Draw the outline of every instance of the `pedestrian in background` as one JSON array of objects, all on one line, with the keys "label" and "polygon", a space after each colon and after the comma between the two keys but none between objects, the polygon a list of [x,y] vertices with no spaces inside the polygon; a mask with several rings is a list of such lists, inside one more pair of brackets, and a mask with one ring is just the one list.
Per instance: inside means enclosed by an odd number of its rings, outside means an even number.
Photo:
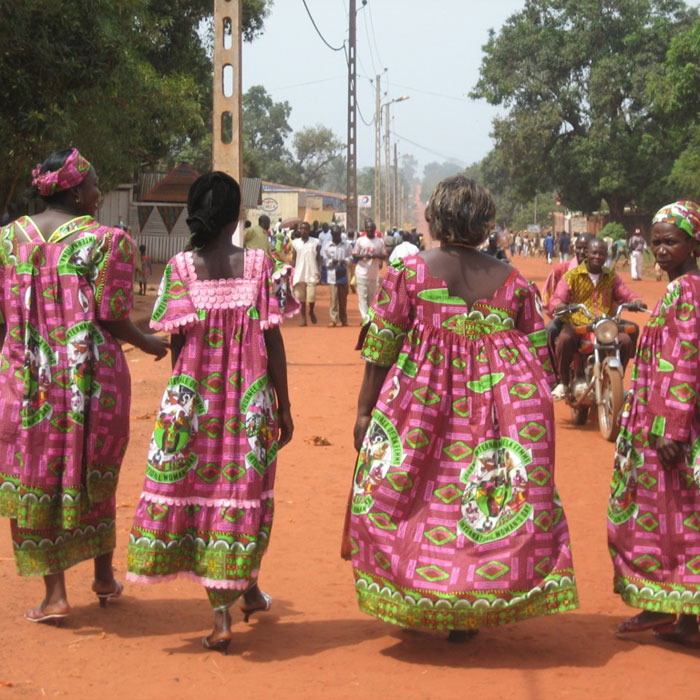
[{"label": "pedestrian in background", "polygon": [[331,229],[331,240],[322,251],[322,255],[327,271],[327,279],[330,290],[330,321],[329,326],[334,327],[338,325],[347,326],[347,301],[349,280],[348,267],[353,259],[352,246],[346,241],[342,240],[342,231],[340,226],[334,224]]},{"label": "pedestrian in background", "polygon": [[641,234],[641,229],[637,228],[629,240],[628,245],[630,260],[630,271],[632,279],[637,280],[642,280],[642,275],[643,254],[647,244]]},{"label": "pedestrian in background", "polygon": [[374,301],[378,289],[380,272],[383,262],[387,257],[386,249],[382,239],[376,236],[376,225],[373,220],[369,219],[365,223],[365,230],[356,243],[353,251],[356,262],[355,272],[360,316],[364,319],[371,305]]},{"label": "pedestrian in background", "polygon": [[299,230],[300,236],[292,241],[293,254],[292,263],[294,270],[294,295],[301,304],[301,326],[307,326],[306,306],[308,302],[309,318],[312,324],[318,323],[315,313],[316,288],[321,278],[321,260],[320,253],[321,245],[318,239],[311,236],[311,228],[308,222],[301,222]]}]

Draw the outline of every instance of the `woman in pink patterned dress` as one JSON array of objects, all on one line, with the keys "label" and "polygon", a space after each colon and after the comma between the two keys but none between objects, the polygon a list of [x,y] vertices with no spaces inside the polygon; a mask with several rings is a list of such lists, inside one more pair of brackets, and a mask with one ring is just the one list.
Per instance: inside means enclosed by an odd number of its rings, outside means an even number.
[{"label": "woman in pink patterned dress", "polygon": [[150,445],[145,483],[130,537],[127,579],[140,582],[157,582],[185,574],[203,583],[215,612],[213,633],[202,640],[205,647],[226,652],[232,636],[229,608],[242,594],[244,618],[256,611],[269,609],[271,599],[256,586],[260,562],[268,544],[273,514],[273,489],[277,451],[291,439],[293,428],[287,386],[285,350],[278,324],[299,310],[289,286],[290,267],[277,268],[263,250],[237,248],[231,243],[241,209],[239,184],[224,173],[216,172],[199,177],[192,186],[187,200],[193,250],[175,255],[166,267],[150,325],[172,333],[173,373],[166,388]]},{"label": "woman in pink patterned dress", "polygon": [[53,154],[33,172],[33,187],[47,205],[43,214],[22,217],[0,230],[0,503],[0,515],[11,518],[14,555],[20,576],[43,575],[47,593],[42,603],[24,615],[32,622],[60,621],[70,613],[63,571],[85,559],[94,559],[94,590],[101,602],[120,595],[123,586],[113,578],[112,555],[115,545],[115,493],[120,466],[128,442],[130,391],[129,370],[117,339],[127,341],[160,358],[167,354],[167,342],[141,333],[128,319],[132,296],[133,242],[123,231],[101,226],[94,218],[100,197],[95,170],[74,148]]},{"label": "woman in pink patterned dress", "polygon": [[359,455],[352,494],[349,542],[360,609],[385,621],[407,627],[450,630],[450,641],[462,641],[480,628],[573,609],[577,602],[567,524],[554,483],[554,417],[548,382],[553,381],[538,293],[515,269],[475,249],[487,236],[496,209],[488,190],[460,175],[439,183],[425,212],[432,236],[441,246],[392,264],[370,314],[361,354],[367,362],[354,434]]},{"label": "woman in pink patterned dress", "polygon": [[625,406],[615,459],[608,518],[609,544],[615,570],[614,589],[627,604],[643,611],[620,625],[618,635],[650,630],[664,640],[700,648],[697,617],[700,612],[700,424],[697,399],[700,392],[700,314],[697,307],[700,296],[700,271],[696,262],[700,251],[700,207],[692,201],[679,201],[661,208],[652,221],[651,244],[658,265],[667,273],[670,282],[644,330],[637,353],[629,404]]}]

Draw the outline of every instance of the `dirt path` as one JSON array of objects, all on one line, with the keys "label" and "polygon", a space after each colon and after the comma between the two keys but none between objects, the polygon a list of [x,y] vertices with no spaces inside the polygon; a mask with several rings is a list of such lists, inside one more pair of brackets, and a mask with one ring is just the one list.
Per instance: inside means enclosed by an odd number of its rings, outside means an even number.
[{"label": "dirt path", "polygon": [[[162,698],[244,698],[410,698],[501,697],[529,699],[571,697],[628,698],[693,697],[697,692],[700,669],[697,655],[654,643],[650,635],[623,643],[611,632],[630,612],[611,591],[612,568],[606,546],[605,517],[613,447],[600,438],[595,424],[573,429],[565,406],[557,406],[557,481],[570,524],[582,607],[578,611],[489,630],[465,645],[447,645],[443,636],[405,632],[360,614],[355,603],[350,565],[338,558],[339,539],[354,459],[351,432],[363,364],[353,350],[359,323],[355,296],[350,296],[351,328],[326,328],[328,288],[320,289],[320,326],[299,328],[295,319],[284,328],[296,431],[293,443],[281,452],[276,493],[277,509],[271,547],[263,564],[261,584],[275,598],[272,611],[236,628],[230,657],[205,653],[199,640],[209,629],[210,611],[203,588],[183,580],[155,586],[127,585],[124,598],[102,610],[90,592],[91,566],[86,562],[67,573],[74,614],[62,629],[26,623],[21,614],[42,599],[41,580],[21,580],[14,571],[8,523],[4,522],[0,541],[0,611],[3,633],[0,648],[0,697],[44,696]],[[136,350],[128,351],[133,384],[132,437],[122,470],[118,498],[117,577],[124,578],[127,536],[142,483],[146,451],[155,412],[169,372],[166,362],[156,364]],[[548,270],[543,261],[518,259],[516,265],[540,285]],[[633,283],[650,305],[660,296],[664,284],[649,280]],[[136,315],[149,313],[154,288],[147,299],[137,298]],[[332,445],[318,448],[307,443],[315,434],[326,438]]]}]

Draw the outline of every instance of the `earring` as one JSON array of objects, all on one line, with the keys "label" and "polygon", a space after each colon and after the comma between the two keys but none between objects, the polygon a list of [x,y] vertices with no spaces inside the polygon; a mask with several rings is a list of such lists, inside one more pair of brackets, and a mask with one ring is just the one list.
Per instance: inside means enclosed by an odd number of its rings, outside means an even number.
[{"label": "earring", "polygon": [[76,201],[75,199],[76,204],[78,204],[82,201],[81,200],[79,196],[76,196]]}]

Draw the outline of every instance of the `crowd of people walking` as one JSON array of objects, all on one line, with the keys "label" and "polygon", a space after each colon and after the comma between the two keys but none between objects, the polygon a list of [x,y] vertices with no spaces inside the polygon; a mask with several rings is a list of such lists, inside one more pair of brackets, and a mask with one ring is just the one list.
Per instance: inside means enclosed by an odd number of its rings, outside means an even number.
[{"label": "crowd of people walking", "polygon": [[[0,230],[0,515],[9,518],[18,574],[45,578],[45,598],[24,616],[31,622],[59,622],[71,614],[63,572],[82,560],[94,560],[93,590],[102,605],[124,591],[112,571],[116,487],[129,433],[129,373],[119,341],[129,342],[159,360],[170,350],[173,368],[158,407],[149,447],[144,447],[144,483],[129,536],[127,580],[146,584],[188,575],[204,587],[213,611],[213,630],[201,641],[206,648],[226,653],[233,637],[230,607],[239,603],[245,617],[270,609],[272,598],[257,586],[272,527],[277,456],[294,434],[281,322],[299,313],[302,325],[316,322],[316,288],[324,277],[332,292],[331,325],[347,325],[347,296],[354,275],[362,326],[358,347],[365,366],[354,431],[357,458],[341,550],[351,560],[359,609],[401,627],[449,631],[450,641],[465,641],[483,628],[576,609],[579,604],[567,518],[555,485],[555,424],[551,391],[571,343],[569,331],[546,329],[539,289],[505,261],[482,251],[496,214],[490,192],[466,176],[451,177],[436,186],[425,213],[434,247],[421,253],[407,234],[390,251],[370,220],[356,240],[334,225],[315,236],[304,221],[290,242],[270,231],[269,219],[244,232],[244,248],[231,242],[240,216],[241,194],[237,182],[222,172],[205,173],[191,186],[187,207],[191,244],[165,265],[150,325],[171,339],[141,332],[130,320],[135,250],[129,234],[94,220],[100,195],[95,169],[75,148],[50,155],[33,173],[32,185],[46,211],[17,219]],[[648,631],[688,647],[700,647],[700,551],[697,546],[700,506],[700,424],[696,407],[699,382],[700,207],[681,200],[661,208],[652,221],[650,248],[670,282],[641,336],[612,470],[607,529],[617,594],[640,612],[619,625],[618,635]],[[558,239],[561,264],[545,288],[545,309],[569,302],[578,288],[591,305],[635,298],[604,265],[608,249],[598,238]]]}]

